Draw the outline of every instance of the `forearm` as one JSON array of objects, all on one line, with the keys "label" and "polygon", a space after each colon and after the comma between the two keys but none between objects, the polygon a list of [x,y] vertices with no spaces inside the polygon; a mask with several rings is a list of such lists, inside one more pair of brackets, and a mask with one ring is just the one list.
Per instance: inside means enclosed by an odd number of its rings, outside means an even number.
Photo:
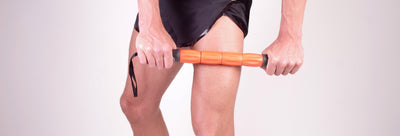
[{"label": "forearm", "polygon": [[299,40],[300,42],[302,35],[302,26],[304,13],[306,0],[282,0],[281,20],[280,30],[279,34],[279,38]]},{"label": "forearm", "polygon": [[160,14],[159,4],[159,0],[138,0],[139,19],[139,28],[141,29],[140,31],[145,33],[150,31],[159,29],[163,27]]}]

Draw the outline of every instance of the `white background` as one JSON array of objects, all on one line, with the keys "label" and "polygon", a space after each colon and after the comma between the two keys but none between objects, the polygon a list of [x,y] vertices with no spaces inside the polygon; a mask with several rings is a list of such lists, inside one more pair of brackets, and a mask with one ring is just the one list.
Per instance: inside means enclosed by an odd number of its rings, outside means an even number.
[{"label": "white background", "polygon": [[[129,124],[119,107],[119,98],[124,87],[127,71],[128,46],[137,10],[136,0],[70,0],[66,1],[44,0],[0,0],[0,136],[125,136],[132,135]],[[399,0],[331,0],[309,0],[306,8],[303,31],[303,44],[305,51],[305,61],[300,71],[295,75],[275,77],[267,76],[264,71],[258,68],[243,68],[235,112],[235,128],[237,136],[400,136],[400,85],[399,42],[400,19]],[[190,118],[190,97],[193,68],[188,63],[182,69],[165,94],[161,107],[171,136],[184,136],[193,135]],[[251,15],[250,31],[245,41],[245,52],[259,53],[275,39],[279,28],[281,0],[254,0]]]}]

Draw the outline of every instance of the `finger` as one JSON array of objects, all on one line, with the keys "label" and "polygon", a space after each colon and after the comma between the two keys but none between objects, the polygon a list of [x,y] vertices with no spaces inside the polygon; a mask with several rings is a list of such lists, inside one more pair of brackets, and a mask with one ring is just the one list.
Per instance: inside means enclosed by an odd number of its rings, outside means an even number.
[{"label": "finger", "polygon": [[288,66],[287,66],[282,74],[283,75],[287,75],[291,70],[292,72],[293,67],[294,69],[295,63],[296,62],[292,61],[290,62],[289,62]]},{"label": "finger", "polygon": [[275,75],[278,76],[283,73],[284,69],[285,69],[287,64],[286,61],[281,61],[283,62],[278,63],[277,68],[275,72]]},{"label": "finger", "polygon": [[302,62],[301,61],[297,63],[290,73],[293,74],[294,74],[299,70],[302,65]]},{"label": "finger", "polygon": [[170,48],[165,48],[164,51],[164,60],[165,68],[171,68],[173,66],[173,62],[172,49]]},{"label": "finger", "polygon": [[300,67],[296,65],[292,70],[292,71],[289,73],[294,74],[298,71]]},{"label": "finger", "polygon": [[147,47],[144,51],[144,52],[146,56],[146,57],[149,67],[154,67],[155,65],[155,61],[151,47]]},{"label": "finger", "polygon": [[154,49],[154,54],[153,54],[155,58],[155,62],[157,67],[159,68],[157,69],[161,69],[164,67],[163,60],[164,62],[163,58],[163,54],[161,53],[164,53],[159,50],[161,49]]},{"label": "finger", "polygon": [[274,59],[270,59],[267,61],[269,61],[267,66],[266,69],[267,74],[272,76],[275,72],[276,70],[276,61]]},{"label": "finger", "polygon": [[137,51],[140,63],[143,64],[147,64],[147,62],[145,54],[142,49],[137,49]]},{"label": "finger", "polygon": [[146,57],[146,53],[145,55],[144,49],[145,45],[140,35],[138,35],[138,37],[136,39],[136,47],[139,59],[141,64],[146,64],[148,63]]}]

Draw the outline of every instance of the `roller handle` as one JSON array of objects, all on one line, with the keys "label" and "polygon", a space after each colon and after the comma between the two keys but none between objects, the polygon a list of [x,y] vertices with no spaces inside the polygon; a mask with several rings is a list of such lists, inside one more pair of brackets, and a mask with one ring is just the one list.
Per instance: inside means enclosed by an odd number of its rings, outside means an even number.
[{"label": "roller handle", "polygon": [[266,54],[244,53],[225,52],[205,51],[201,51],[182,49],[174,49],[173,52],[173,57],[175,62],[188,63],[199,64],[220,65],[237,66],[241,66],[260,67],[265,68],[267,65],[268,61],[268,57]]}]

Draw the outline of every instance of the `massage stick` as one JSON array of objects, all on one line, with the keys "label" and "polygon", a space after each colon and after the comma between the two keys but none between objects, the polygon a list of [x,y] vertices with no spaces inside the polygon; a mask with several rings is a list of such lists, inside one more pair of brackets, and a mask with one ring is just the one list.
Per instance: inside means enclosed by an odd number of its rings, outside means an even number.
[{"label": "massage stick", "polygon": [[[268,62],[268,57],[266,54],[244,53],[225,52],[207,51],[201,51],[182,49],[174,49],[173,52],[173,57],[175,62],[188,63],[199,64],[218,65],[237,66],[241,66],[260,67],[265,68]],[[133,63],[132,59],[137,56],[137,53],[134,53],[131,57],[130,63],[129,66],[129,75],[131,79],[131,83],[134,97],[137,97],[138,94],[137,89],[137,84],[134,71]]]},{"label": "massage stick", "polygon": [[173,57],[175,62],[187,63],[200,64],[217,65],[238,66],[262,67],[265,68],[268,62],[268,57],[266,54],[244,53],[225,52],[207,51],[200,51],[184,49],[174,49],[173,52]]}]

